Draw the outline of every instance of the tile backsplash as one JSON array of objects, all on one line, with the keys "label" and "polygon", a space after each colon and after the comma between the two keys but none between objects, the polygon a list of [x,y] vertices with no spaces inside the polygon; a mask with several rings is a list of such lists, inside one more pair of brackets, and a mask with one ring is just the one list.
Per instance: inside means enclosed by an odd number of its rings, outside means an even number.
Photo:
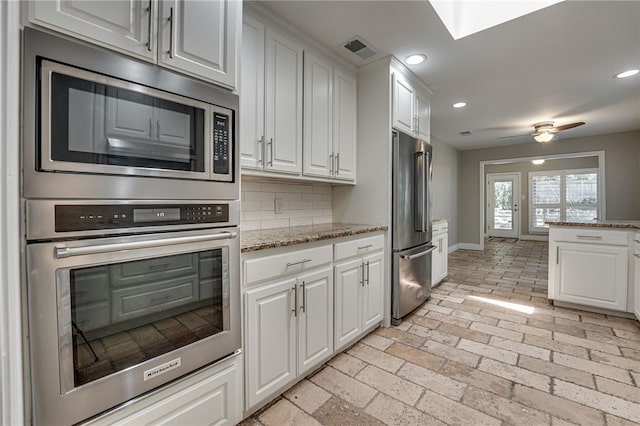
[{"label": "tile backsplash", "polygon": [[241,226],[243,230],[253,230],[326,223],[332,223],[332,189],[330,184],[320,183],[288,183],[251,177],[241,177]]}]

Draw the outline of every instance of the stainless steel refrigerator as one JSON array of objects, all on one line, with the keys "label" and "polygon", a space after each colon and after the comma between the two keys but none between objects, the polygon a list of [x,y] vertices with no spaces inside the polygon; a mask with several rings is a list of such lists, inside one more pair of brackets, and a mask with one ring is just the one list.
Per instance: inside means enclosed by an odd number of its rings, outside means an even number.
[{"label": "stainless steel refrigerator", "polygon": [[431,285],[432,251],[436,248],[432,245],[431,212],[432,148],[428,143],[398,131],[394,131],[392,139],[393,146],[392,223],[392,324],[396,325],[401,322],[401,318],[408,314],[429,298],[431,293]]}]

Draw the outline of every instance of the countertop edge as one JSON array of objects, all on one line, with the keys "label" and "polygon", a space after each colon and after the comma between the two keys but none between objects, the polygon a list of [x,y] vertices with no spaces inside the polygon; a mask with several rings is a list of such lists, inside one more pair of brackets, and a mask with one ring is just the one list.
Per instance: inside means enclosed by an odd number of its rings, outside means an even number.
[{"label": "countertop edge", "polygon": [[363,234],[381,231],[386,231],[389,227],[382,225],[360,225],[356,228],[332,231],[322,231],[315,233],[305,235],[293,236],[278,240],[261,242],[244,246],[241,245],[241,253],[253,252],[273,248],[284,247],[313,242],[334,239],[343,237]]},{"label": "countertop edge", "polygon": [[632,221],[626,222],[622,221],[618,222],[609,222],[606,221],[602,222],[587,223],[565,222],[546,222],[547,225],[561,227],[561,226],[568,227],[580,227],[603,228],[631,229],[640,229],[640,221]]}]

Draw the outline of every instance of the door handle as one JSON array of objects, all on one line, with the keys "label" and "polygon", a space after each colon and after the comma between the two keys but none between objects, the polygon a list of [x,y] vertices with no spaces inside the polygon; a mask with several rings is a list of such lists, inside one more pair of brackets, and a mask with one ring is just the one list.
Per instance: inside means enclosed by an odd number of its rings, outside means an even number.
[{"label": "door handle", "polygon": [[425,151],[414,152],[414,231],[422,232],[426,232],[425,223],[425,198],[426,190],[425,188],[427,184],[425,170]]},{"label": "door handle", "polygon": [[432,245],[432,246],[424,251],[409,255],[401,255],[400,257],[405,260],[413,260],[413,259],[421,257],[435,250],[437,248],[436,247]]},{"label": "door handle", "polygon": [[258,148],[257,152],[258,156],[258,165],[263,165],[264,161],[264,153],[263,149],[264,139],[264,135],[262,135],[258,141]]},{"label": "door handle", "polygon": [[334,173],[334,157],[332,152],[329,156],[330,166],[330,175],[333,175]]},{"label": "door handle", "polygon": [[365,272],[364,271],[364,261],[363,261],[360,266],[362,270],[361,275],[360,283],[363,288],[365,284],[363,283],[365,282],[364,279]]},{"label": "door handle", "polygon": [[81,247],[56,247],[54,252],[56,259],[65,258],[73,256],[89,255],[114,252],[118,251],[157,247],[177,244],[181,244],[201,242],[228,239],[232,239],[237,237],[237,232],[233,231],[226,231],[208,235],[202,235],[183,237],[177,237],[154,240],[149,240],[110,244]]},{"label": "door handle", "polygon": [[370,261],[366,261],[365,263],[367,272],[366,275],[366,285],[369,286],[370,273],[369,262]]},{"label": "door handle", "polygon": [[270,140],[268,144],[270,148],[270,158],[268,164],[268,166],[273,166],[273,138],[270,138]]},{"label": "door handle", "polygon": [[170,15],[168,19],[170,23],[170,29],[169,27],[170,32],[169,37],[169,56],[172,60],[173,59],[174,53],[174,45],[173,47],[174,41],[174,10],[172,6],[170,9]]},{"label": "door handle", "polygon": [[340,155],[339,153],[335,155],[336,161],[335,175],[338,176],[339,174],[339,165]]},{"label": "door handle", "polygon": [[153,51],[152,42],[152,9],[153,1],[149,0],[149,4],[146,10],[147,10],[148,14],[148,41],[147,45],[148,51]]},{"label": "door handle", "polygon": [[303,280],[302,285],[302,304],[300,307],[300,311],[306,313],[306,284]]},{"label": "door handle", "polygon": [[297,288],[295,284],[290,290],[292,290],[294,294],[294,306],[291,312],[293,312],[295,318],[296,316],[297,318],[298,299],[297,292]]}]

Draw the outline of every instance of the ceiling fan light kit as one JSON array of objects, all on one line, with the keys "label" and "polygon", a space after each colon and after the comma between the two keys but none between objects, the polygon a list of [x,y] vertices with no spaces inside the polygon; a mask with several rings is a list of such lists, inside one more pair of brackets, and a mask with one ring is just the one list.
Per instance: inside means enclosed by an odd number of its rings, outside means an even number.
[{"label": "ceiling fan light kit", "polygon": [[537,142],[541,143],[545,143],[549,142],[553,140],[555,136],[554,134],[548,131],[545,131],[533,136],[535,137],[534,138]]}]

